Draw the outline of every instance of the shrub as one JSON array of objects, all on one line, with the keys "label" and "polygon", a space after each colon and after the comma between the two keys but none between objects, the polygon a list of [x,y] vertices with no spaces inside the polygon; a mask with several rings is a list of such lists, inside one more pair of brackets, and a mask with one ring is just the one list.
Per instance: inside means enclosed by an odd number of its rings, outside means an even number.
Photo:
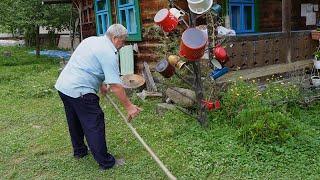
[{"label": "shrub", "polygon": [[236,117],[236,122],[238,122],[239,130],[239,137],[242,142],[247,143],[261,142],[268,143],[282,143],[286,141],[298,133],[294,127],[293,120],[290,116],[290,114],[271,110],[271,107],[261,106],[257,106],[242,110]]},{"label": "shrub", "polygon": [[[294,121],[291,116],[286,110],[287,102],[298,100],[299,96],[299,89],[292,86],[289,87],[282,84],[274,84],[268,85],[266,89],[263,92],[259,91],[257,84],[241,81],[232,84],[229,88],[223,95],[222,101],[223,107],[223,111],[225,115],[225,120],[233,127],[238,129],[238,136],[241,141],[245,143],[254,143],[258,142],[269,143],[283,143],[300,132],[294,125]],[[279,101],[284,102],[275,105]]]}]

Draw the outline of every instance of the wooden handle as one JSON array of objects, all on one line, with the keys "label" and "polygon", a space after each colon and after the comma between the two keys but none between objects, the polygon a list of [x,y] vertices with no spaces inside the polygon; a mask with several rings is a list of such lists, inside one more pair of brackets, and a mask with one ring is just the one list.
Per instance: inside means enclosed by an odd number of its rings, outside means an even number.
[{"label": "wooden handle", "polygon": [[118,107],[113,101],[109,95],[106,95],[106,100],[109,100],[111,103],[115,108],[121,116],[134,135],[140,142],[152,157],[160,167],[167,176],[168,178],[172,180],[176,180],[176,178],[166,167],[156,155],[153,151],[145,142],[138,133],[133,126],[129,123],[127,119],[123,114]]}]

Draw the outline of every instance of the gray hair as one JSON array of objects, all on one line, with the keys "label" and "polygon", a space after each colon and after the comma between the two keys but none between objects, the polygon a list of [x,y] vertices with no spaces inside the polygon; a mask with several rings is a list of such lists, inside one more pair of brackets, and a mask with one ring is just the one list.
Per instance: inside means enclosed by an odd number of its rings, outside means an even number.
[{"label": "gray hair", "polygon": [[120,24],[114,24],[112,25],[108,28],[106,33],[108,37],[109,36],[110,37],[125,38],[128,36],[128,32],[126,28],[122,25]]}]

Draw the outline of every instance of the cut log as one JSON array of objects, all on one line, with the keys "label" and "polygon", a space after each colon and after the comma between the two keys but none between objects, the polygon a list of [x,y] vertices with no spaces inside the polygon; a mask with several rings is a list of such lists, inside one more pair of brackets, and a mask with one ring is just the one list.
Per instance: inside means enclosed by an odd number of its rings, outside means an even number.
[{"label": "cut log", "polygon": [[189,89],[175,87],[171,87],[166,90],[166,96],[171,99],[174,103],[179,105],[183,107],[191,107],[195,104],[196,100],[196,96],[195,92]]}]

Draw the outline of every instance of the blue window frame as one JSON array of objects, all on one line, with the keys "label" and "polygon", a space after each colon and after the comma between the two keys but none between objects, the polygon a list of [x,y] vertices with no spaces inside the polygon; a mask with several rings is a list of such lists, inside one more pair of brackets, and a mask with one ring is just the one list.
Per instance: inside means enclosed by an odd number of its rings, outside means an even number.
[{"label": "blue window frame", "polygon": [[104,34],[107,30],[108,27],[112,24],[111,13],[110,4],[110,0],[95,0],[95,4],[96,22],[96,27],[97,35],[100,36]]},{"label": "blue window frame", "polygon": [[254,5],[255,7],[254,0],[229,0],[229,12],[231,27],[233,29],[238,33],[245,33],[254,32],[255,26]]},{"label": "blue window frame", "polygon": [[140,13],[139,5],[139,1],[137,0],[117,0],[117,11],[119,23],[123,25],[127,28],[128,32],[128,41],[138,41],[142,40],[141,33]]}]

